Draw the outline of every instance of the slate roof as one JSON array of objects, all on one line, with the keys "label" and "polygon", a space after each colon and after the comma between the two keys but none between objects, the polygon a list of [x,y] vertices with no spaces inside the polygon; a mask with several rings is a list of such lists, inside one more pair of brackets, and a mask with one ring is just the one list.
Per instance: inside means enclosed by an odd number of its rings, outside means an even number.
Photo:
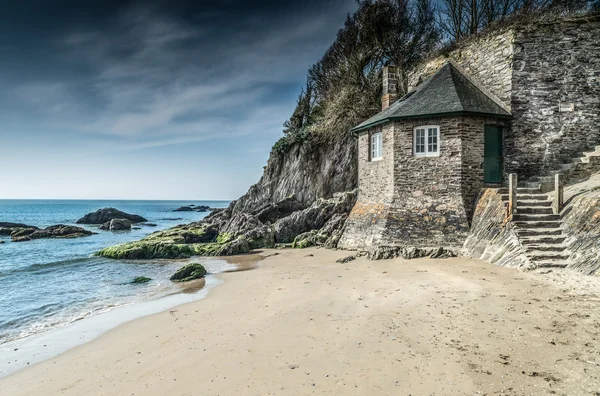
[{"label": "slate roof", "polygon": [[474,115],[487,115],[499,117],[510,117],[511,114],[485,93],[466,75],[449,61],[438,71],[427,79],[415,89],[384,110],[350,130],[354,133],[393,120],[434,116],[469,114]]}]

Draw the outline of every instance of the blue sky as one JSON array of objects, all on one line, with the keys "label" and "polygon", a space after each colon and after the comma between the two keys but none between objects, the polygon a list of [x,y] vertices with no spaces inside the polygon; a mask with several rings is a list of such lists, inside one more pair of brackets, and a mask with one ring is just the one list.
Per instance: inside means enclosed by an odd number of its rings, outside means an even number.
[{"label": "blue sky", "polygon": [[260,178],[272,144],[281,136],[282,124],[290,115],[309,66],[317,61],[334,39],[346,16],[356,8],[355,0],[287,1],[180,1],[168,3],[161,1],[131,2],[101,1],[79,2],[67,0],[53,2],[26,0],[0,6],[0,49],[3,54],[0,66],[0,160],[4,166],[0,176],[0,198],[117,199],[235,199]]}]

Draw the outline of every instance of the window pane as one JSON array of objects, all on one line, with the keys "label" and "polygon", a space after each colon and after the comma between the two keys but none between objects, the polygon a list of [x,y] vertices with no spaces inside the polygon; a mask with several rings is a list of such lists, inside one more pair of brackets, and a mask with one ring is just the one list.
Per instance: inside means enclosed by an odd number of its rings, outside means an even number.
[{"label": "window pane", "polygon": [[415,137],[415,152],[418,153],[425,153],[425,129],[417,129],[415,132],[416,136]]},{"label": "window pane", "polygon": [[380,132],[378,133],[374,133],[371,137],[371,158],[374,159],[378,159],[382,157],[382,133]]},{"label": "window pane", "polygon": [[438,129],[436,128],[429,128],[428,131],[428,152],[431,153],[437,153],[438,151]]}]

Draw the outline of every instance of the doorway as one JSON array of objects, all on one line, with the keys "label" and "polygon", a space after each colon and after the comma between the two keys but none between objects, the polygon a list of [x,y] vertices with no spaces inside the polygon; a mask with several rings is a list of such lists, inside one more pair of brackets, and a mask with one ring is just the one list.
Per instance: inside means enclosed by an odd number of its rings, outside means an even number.
[{"label": "doorway", "polygon": [[503,170],[503,139],[502,128],[497,126],[486,125],[484,133],[485,134],[484,143],[484,183],[497,184],[502,182]]}]

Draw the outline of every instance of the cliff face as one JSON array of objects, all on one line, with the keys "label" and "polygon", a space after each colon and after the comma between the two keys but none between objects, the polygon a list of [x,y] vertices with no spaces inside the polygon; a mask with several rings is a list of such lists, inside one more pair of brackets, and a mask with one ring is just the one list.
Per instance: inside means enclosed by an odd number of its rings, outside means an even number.
[{"label": "cliff face", "polygon": [[331,198],[334,193],[355,190],[357,183],[356,143],[346,130],[337,136],[318,142],[312,140],[296,143],[285,153],[272,152],[262,177],[259,182],[250,187],[247,193],[238,199],[234,205],[233,212],[256,213],[262,208],[270,204],[275,204],[293,195],[298,202],[304,207],[308,207],[319,198]]}]

